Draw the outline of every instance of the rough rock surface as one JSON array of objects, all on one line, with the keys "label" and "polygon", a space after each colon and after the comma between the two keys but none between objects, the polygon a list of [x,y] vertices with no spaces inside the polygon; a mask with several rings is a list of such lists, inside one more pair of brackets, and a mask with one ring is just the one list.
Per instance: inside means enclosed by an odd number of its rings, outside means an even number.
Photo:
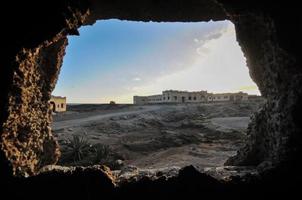
[{"label": "rough rock surface", "polygon": [[[8,93],[1,96],[2,99],[0,107],[1,114],[0,141],[1,155],[0,159],[6,167],[16,175],[20,175],[24,176],[33,175],[41,166],[56,163],[60,154],[57,142],[52,136],[50,126],[51,118],[51,114],[48,103],[51,93],[55,86],[67,45],[67,34],[73,32],[83,21],[86,13],[75,8],[73,9],[66,7],[66,13],[58,13],[62,18],[57,23],[61,23],[61,27],[54,27],[53,34],[48,33],[49,37],[39,41],[40,37],[36,37],[36,33],[29,28],[25,29],[24,37],[20,36],[16,43],[21,42],[20,46],[15,46],[16,53],[8,51],[6,56],[7,62],[7,68],[1,69],[1,80],[6,80],[6,84],[3,91]],[[47,30],[42,29],[41,35]],[[28,30],[28,35],[25,31]],[[36,24],[37,28],[40,26]],[[31,42],[31,44],[25,44]]]},{"label": "rough rock surface", "polygon": [[[301,103],[302,91],[301,87],[302,81],[301,60],[292,53],[283,45],[280,37],[281,31],[286,31],[288,24],[280,24],[276,16],[275,10],[271,15],[265,14],[260,14],[256,15],[251,13],[245,14],[243,13],[233,17],[232,20],[236,28],[237,38],[247,58],[247,63],[249,67],[251,77],[257,84],[263,96],[268,100],[263,107],[254,117],[249,127],[247,145],[239,151],[237,156],[229,159],[226,165],[257,165],[268,160],[274,164],[280,164],[281,162],[298,161],[296,156],[301,153],[301,124],[298,115],[301,110]],[[288,42],[291,43],[291,33],[287,37]],[[296,31],[301,33],[301,27],[296,27]],[[294,29],[294,27],[290,27],[288,31]],[[291,46],[293,49],[296,45]]]},{"label": "rough rock surface", "polygon": [[[66,192],[75,191],[74,196],[91,198],[85,194],[100,195],[100,188],[107,188],[108,193],[115,191],[110,183],[102,185],[101,179],[108,180],[105,176],[98,176],[101,172],[97,170],[84,169],[74,173],[62,173],[52,172],[25,179],[12,177],[13,174],[23,176],[35,174],[42,165],[55,163],[59,154],[57,150],[57,145],[52,136],[49,129],[50,118],[47,103],[57,78],[64,54],[67,34],[78,34],[77,28],[82,24],[89,8],[92,12],[86,24],[91,24],[97,19],[105,19],[114,18],[147,21],[201,21],[230,19],[235,25],[238,41],[246,57],[251,76],[258,86],[263,95],[267,98],[267,103],[260,112],[256,114],[249,128],[249,137],[246,147],[239,151],[237,156],[229,160],[226,164],[237,165],[257,165],[263,162],[271,162],[275,167],[265,174],[260,175],[261,180],[252,178],[248,179],[252,185],[247,185],[242,182],[243,178],[233,179],[228,185],[222,184],[215,179],[190,169],[184,169],[175,179],[153,181],[148,179],[121,186],[118,194],[134,193],[138,187],[146,195],[151,194],[155,195],[165,191],[166,194],[185,192],[192,194],[204,191],[233,191],[244,188],[246,191],[254,187],[261,191],[263,185],[274,185],[276,191],[285,189],[278,184],[284,185],[293,190],[295,185],[292,181],[302,177],[293,173],[297,167],[301,157],[302,137],[301,131],[302,93],[301,46],[302,22],[299,3],[290,2],[217,0],[184,0],[178,1],[168,0],[164,1],[154,0],[127,1],[123,0],[88,0],[47,0],[43,1],[6,1],[5,9],[11,11],[8,15],[1,13],[5,30],[1,39],[2,54],[0,73],[0,80],[2,80],[0,102],[0,172],[2,189],[8,187],[17,189],[24,194],[33,192],[33,188],[46,192],[50,189],[41,185],[61,184],[58,186],[68,185]],[[87,181],[87,185],[83,185],[82,181]],[[74,182],[81,183],[77,186]]]}]

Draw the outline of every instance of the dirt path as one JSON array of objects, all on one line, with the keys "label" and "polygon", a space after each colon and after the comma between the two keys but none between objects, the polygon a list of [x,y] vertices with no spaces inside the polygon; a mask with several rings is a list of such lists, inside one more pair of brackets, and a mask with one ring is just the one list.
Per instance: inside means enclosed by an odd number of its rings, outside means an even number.
[{"label": "dirt path", "polygon": [[92,122],[96,122],[103,119],[108,118],[119,116],[127,115],[132,114],[137,114],[146,112],[153,111],[157,110],[161,108],[160,106],[146,106],[141,109],[142,110],[127,111],[112,113],[103,114],[99,114],[84,118],[69,120],[54,122],[53,122],[52,126],[52,130],[56,131],[57,130],[65,128],[78,127],[88,124]]}]

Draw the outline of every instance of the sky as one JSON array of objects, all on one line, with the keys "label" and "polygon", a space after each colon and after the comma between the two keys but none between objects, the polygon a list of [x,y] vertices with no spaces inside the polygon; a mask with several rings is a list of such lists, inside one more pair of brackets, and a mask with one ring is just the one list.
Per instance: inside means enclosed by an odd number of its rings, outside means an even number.
[{"label": "sky", "polygon": [[133,95],[146,95],[161,94],[162,91],[171,89],[193,91],[205,90],[218,93],[243,91],[252,94],[260,94],[256,84],[251,80],[244,56],[236,40],[234,25],[230,21],[181,23],[177,22],[166,23],[122,21],[113,19],[111,20],[100,20],[92,26],[86,26],[79,28],[80,36],[68,36],[69,41],[58,81],[52,95],[67,96],[67,103],[108,103],[112,100],[118,103],[133,103]]}]

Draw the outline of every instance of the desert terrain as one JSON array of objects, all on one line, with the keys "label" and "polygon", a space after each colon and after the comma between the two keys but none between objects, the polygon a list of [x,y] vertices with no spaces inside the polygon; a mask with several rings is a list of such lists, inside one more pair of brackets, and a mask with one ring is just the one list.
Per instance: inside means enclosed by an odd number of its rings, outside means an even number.
[{"label": "desert terrain", "polygon": [[68,105],[67,112],[54,114],[52,128],[53,133],[59,142],[62,154],[59,163],[65,165],[84,165],[103,164],[107,165],[113,169],[119,169],[126,166],[132,166],[140,168],[149,169],[172,167],[181,167],[189,165],[193,165],[200,168],[222,166],[228,157],[234,155],[239,148],[243,145],[246,135],[246,130],[251,116],[259,107],[259,103],[248,103],[243,103],[187,104],[157,105],[107,104],[90,104]]}]

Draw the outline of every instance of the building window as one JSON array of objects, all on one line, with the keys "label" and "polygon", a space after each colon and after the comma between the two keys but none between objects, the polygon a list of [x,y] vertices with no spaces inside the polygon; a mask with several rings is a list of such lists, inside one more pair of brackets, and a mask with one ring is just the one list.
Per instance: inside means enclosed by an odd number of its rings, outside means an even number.
[{"label": "building window", "polygon": [[64,104],[62,102],[61,104],[61,108],[64,108]]},{"label": "building window", "polygon": [[57,108],[60,108],[60,105],[58,103]]},{"label": "building window", "polygon": [[174,99],[177,100],[177,96],[174,96]]},{"label": "building window", "polygon": [[168,97],[168,101],[170,99],[169,95]]},{"label": "building window", "polygon": [[198,98],[194,97],[192,98],[195,100]]},{"label": "building window", "polygon": [[224,96],[224,99],[227,99],[228,97],[229,96]]},{"label": "building window", "polygon": [[188,99],[191,100],[192,99],[190,95]]},{"label": "building window", "polygon": [[165,97],[163,97],[163,100],[165,100]]},{"label": "building window", "polygon": [[216,98],[220,99],[220,97],[218,97]]}]

